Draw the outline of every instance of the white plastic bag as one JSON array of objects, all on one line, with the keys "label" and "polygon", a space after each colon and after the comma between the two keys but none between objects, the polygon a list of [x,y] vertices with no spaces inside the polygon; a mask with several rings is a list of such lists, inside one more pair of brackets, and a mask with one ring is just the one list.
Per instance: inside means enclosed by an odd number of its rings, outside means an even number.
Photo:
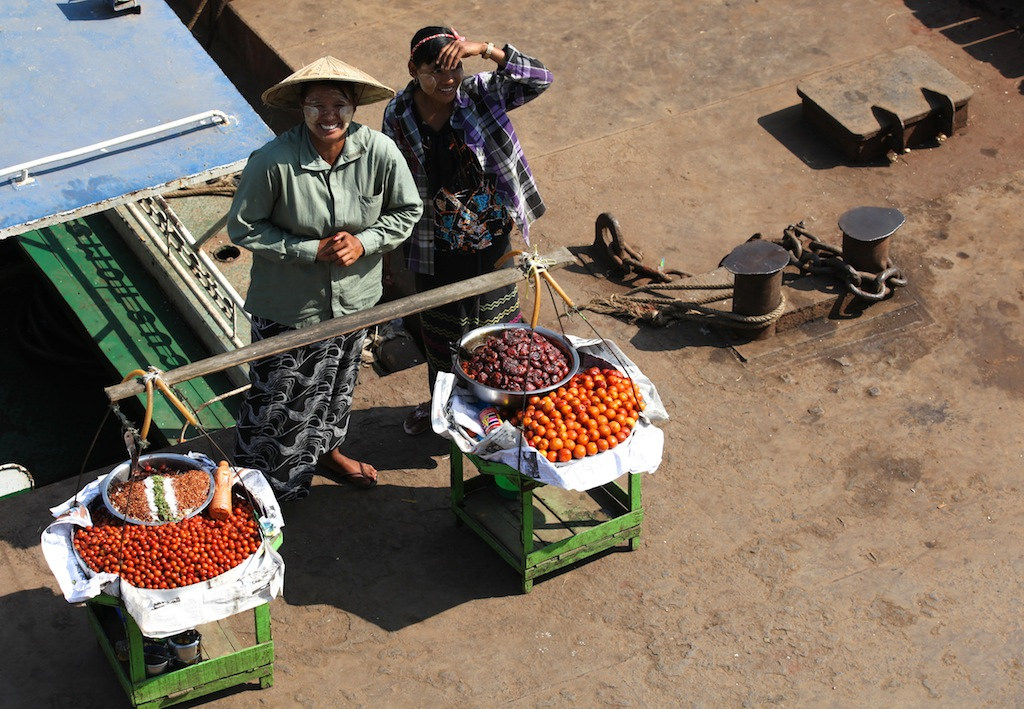
[{"label": "white plastic bag", "polygon": [[[50,510],[56,519],[42,532],[41,545],[44,556],[68,603],[81,603],[102,593],[122,598],[126,609],[145,636],[157,638],[174,635],[202,624],[216,621],[271,601],[283,591],[284,561],[268,542],[284,527],[279,505],[268,482],[259,470],[237,469],[237,476],[261,509],[259,520],[265,538],[258,551],[240,565],[217,577],[181,588],[163,590],[136,588],[114,574],[86,572],[74,551],[72,540],[76,527],[92,525],[88,507],[99,494],[104,475],[86,485],[76,496]],[[189,453],[205,469],[211,470],[216,466],[205,454]]]},{"label": "white plastic bag", "polygon": [[627,473],[654,473],[660,465],[664,444],[664,433],[653,424],[668,419],[668,415],[654,385],[614,343],[606,340],[584,340],[568,335],[569,342],[583,355],[590,354],[624,371],[639,386],[646,405],[630,437],[623,443],[608,451],[565,463],[552,463],[533,448],[522,443],[518,431],[507,422],[481,439],[479,435],[484,431],[475,414],[488,405],[478,400],[468,389],[458,386],[455,374],[438,373],[432,397],[431,417],[432,427],[435,432],[454,441],[461,451],[506,465],[542,483],[569,490],[587,490],[607,483]]}]

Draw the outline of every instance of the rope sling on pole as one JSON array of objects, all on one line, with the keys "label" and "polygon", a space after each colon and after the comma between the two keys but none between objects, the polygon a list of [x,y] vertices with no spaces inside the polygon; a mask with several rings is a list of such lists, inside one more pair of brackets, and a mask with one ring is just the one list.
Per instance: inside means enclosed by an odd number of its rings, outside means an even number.
[{"label": "rope sling on pole", "polygon": [[521,256],[520,268],[533,285],[535,290],[535,295],[530,324],[534,329],[539,321],[540,309],[540,281],[542,277],[548,284],[565,302],[572,311],[577,309],[572,300],[558,284],[547,268],[555,262],[542,258],[535,250],[532,254],[521,250],[512,250],[503,255],[495,264],[496,269],[510,259],[516,256]]}]

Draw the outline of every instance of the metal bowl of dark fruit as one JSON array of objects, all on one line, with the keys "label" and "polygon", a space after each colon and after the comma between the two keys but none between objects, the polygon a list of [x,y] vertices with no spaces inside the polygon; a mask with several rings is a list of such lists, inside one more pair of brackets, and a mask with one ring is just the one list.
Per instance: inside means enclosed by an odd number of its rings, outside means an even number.
[{"label": "metal bowl of dark fruit", "polygon": [[559,334],[541,327],[533,328],[521,322],[480,327],[466,334],[459,342],[453,357],[453,373],[480,400],[499,407],[508,408],[521,407],[528,396],[542,396],[566,384],[578,370],[580,362],[579,354],[566,338]]}]

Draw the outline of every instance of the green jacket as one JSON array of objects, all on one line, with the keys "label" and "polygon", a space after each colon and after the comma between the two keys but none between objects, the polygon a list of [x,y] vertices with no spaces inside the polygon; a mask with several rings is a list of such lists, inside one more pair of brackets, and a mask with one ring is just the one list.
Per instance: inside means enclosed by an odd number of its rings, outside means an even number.
[{"label": "green jacket", "polygon": [[[406,162],[391,138],[353,121],[341,155],[332,168],[313,148],[304,123],[294,127],[252,153],[245,167],[227,218],[227,232],[232,242],[251,251],[253,255],[245,307],[252,314],[298,328],[374,306],[382,296],[382,254],[401,245],[422,213],[422,203]],[[366,253],[349,267],[314,261],[320,240],[341,230],[346,230],[360,239]]]}]

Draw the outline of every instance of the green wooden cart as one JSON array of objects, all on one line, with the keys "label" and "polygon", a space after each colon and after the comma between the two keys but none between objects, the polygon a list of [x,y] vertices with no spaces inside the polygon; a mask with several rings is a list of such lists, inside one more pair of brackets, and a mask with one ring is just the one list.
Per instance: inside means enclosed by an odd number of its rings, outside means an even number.
[{"label": "green wooden cart", "polygon": [[[215,622],[201,625],[200,661],[153,676],[147,676],[144,655],[144,638],[136,622],[125,612],[118,598],[102,594],[86,602],[88,617],[102,650],[110,662],[132,706],[146,709],[169,706],[241,684],[258,681],[262,689],[273,685],[274,644],[272,640],[269,604],[260,605],[251,610],[256,642],[247,645],[239,640],[230,622],[241,615]],[[271,542],[278,549],[284,537],[279,533]],[[119,657],[119,648],[127,655],[126,660]]]},{"label": "green wooden cart", "polygon": [[[511,467],[462,452],[453,441],[451,445],[451,498],[456,521],[471,528],[521,575],[523,592],[530,592],[536,578],[579,561],[620,544],[627,544],[630,550],[638,549],[644,513],[641,498],[641,473],[629,473],[625,487],[614,481],[583,492],[576,492],[545,485],[521,474]],[[468,477],[464,475],[464,456],[482,474]],[[495,482],[500,480],[509,491],[507,495]]]}]

